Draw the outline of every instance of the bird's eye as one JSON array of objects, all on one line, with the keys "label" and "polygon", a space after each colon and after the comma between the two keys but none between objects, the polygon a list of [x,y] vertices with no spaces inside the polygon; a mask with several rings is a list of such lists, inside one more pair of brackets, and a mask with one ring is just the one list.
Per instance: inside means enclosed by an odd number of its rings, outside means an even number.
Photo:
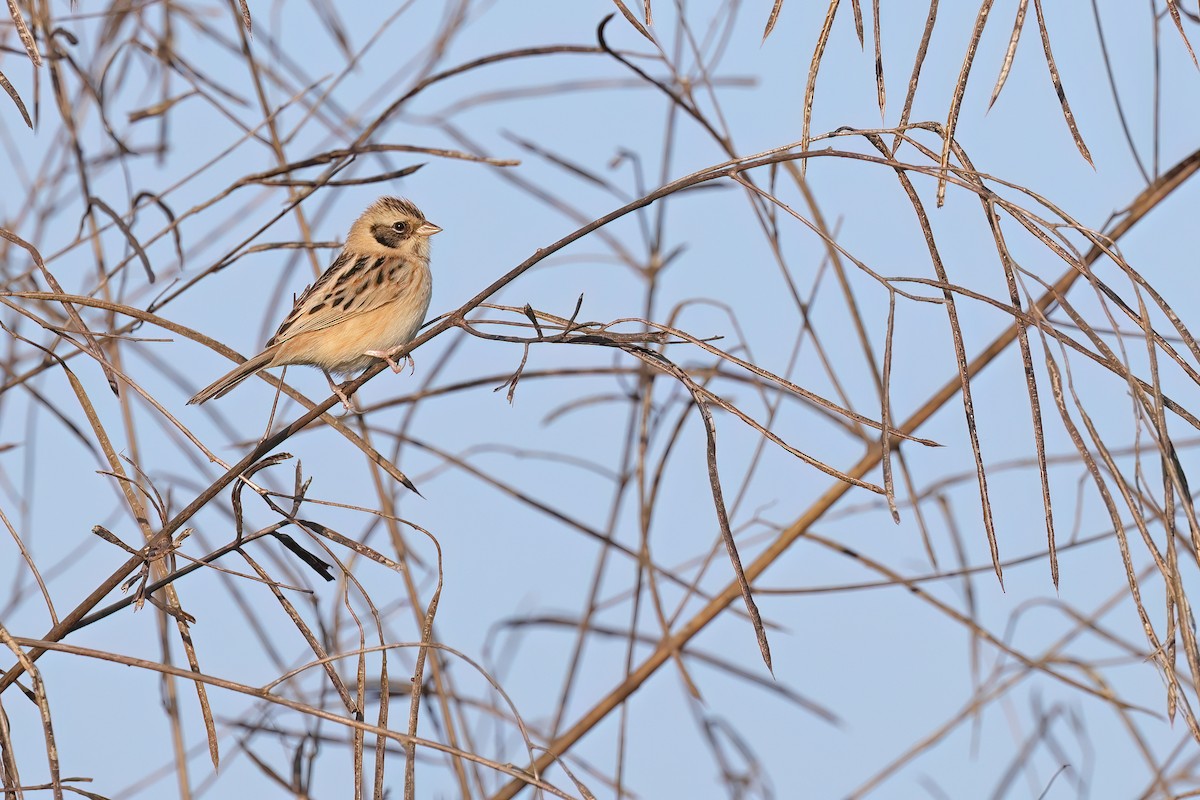
[{"label": "bird's eye", "polygon": [[407,232],[409,227],[407,222],[403,221],[398,221],[392,224],[392,229],[399,233],[403,234]]}]

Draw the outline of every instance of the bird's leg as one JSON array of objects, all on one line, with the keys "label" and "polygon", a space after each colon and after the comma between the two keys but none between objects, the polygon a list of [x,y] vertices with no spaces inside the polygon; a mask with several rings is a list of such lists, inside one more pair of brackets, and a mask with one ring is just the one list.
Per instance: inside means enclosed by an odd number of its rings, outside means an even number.
[{"label": "bird's leg", "polygon": [[[400,373],[403,367],[395,358],[393,354],[404,347],[404,344],[390,351],[376,350],[369,350],[364,352],[365,355],[381,358],[387,363],[394,373]],[[415,373],[415,361],[411,355],[406,354],[403,358],[410,367],[410,374]]]},{"label": "bird's leg", "polygon": [[345,394],[340,387],[334,380],[328,371],[322,370],[325,376],[329,385],[333,392],[340,400],[346,411],[350,411],[354,410],[352,399]]}]

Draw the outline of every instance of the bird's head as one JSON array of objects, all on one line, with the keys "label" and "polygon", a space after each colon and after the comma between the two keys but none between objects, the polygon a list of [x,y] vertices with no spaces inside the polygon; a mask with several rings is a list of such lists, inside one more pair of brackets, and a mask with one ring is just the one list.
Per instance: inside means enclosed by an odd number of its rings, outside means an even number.
[{"label": "bird's head", "polygon": [[354,252],[368,254],[428,257],[430,237],[443,229],[427,220],[421,212],[410,200],[385,196],[372,203],[353,225],[347,237],[346,248]]}]

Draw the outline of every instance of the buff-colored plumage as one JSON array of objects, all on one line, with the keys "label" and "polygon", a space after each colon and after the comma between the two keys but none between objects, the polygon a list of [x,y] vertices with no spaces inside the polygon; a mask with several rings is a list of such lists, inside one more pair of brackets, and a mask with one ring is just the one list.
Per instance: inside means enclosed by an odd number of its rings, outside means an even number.
[{"label": "buff-colored plumage", "polygon": [[303,292],[265,349],[193,396],[189,403],[198,404],[225,394],[242,381],[265,368],[296,364],[316,365],[328,373],[353,373],[367,368],[378,358],[385,359],[398,372],[394,351],[411,341],[424,321],[430,303],[432,278],[429,267],[429,237],[442,229],[426,220],[417,207],[407,200],[384,196],[371,205],[351,227],[341,254],[318,280]]}]

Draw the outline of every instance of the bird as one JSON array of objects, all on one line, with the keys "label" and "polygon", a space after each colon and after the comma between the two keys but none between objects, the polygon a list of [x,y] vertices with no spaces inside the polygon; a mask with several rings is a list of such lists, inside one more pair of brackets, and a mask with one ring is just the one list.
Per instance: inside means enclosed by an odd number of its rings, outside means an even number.
[{"label": "bird", "polygon": [[[396,351],[411,341],[423,323],[431,302],[430,237],[443,229],[427,220],[415,204],[406,199],[384,196],[373,202],[351,226],[342,250],[326,271],[297,297],[291,310],[262,351],[196,393],[187,404],[200,404],[222,396],[255,373],[274,366],[309,365],[320,367],[348,410],[351,404],[329,375],[363,371],[381,358],[398,374],[402,367],[395,358]],[[411,356],[403,357],[411,365]]]}]

